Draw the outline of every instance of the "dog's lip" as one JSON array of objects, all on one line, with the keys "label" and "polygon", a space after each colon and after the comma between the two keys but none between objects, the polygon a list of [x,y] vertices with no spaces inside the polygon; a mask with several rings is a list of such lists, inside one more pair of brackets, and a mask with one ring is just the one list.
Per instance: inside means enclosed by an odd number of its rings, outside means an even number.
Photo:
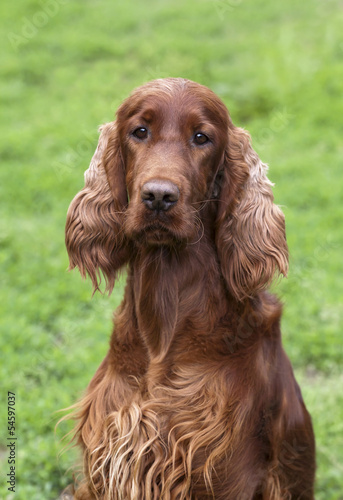
[{"label": "dog's lip", "polygon": [[150,239],[156,240],[156,241],[160,240],[164,240],[167,236],[169,240],[172,236],[171,232],[167,228],[160,224],[151,224],[145,227],[143,231],[144,234]]},{"label": "dog's lip", "polygon": [[144,232],[169,232],[168,228],[166,228],[163,224],[156,222],[154,223],[149,224],[144,228]]},{"label": "dog's lip", "polygon": [[172,230],[162,224],[158,222],[155,222],[148,224],[142,229],[141,234],[148,242],[158,244],[166,244],[172,242],[170,241],[175,241],[175,236]]}]

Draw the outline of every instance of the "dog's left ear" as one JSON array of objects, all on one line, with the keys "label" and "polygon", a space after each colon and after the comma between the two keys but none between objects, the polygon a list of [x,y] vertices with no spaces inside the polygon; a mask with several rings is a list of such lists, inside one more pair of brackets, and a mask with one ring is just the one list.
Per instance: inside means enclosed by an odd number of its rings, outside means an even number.
[{"label": "dog's left ear", "polygon": [[106,280],[106,290],[112,291],[118,270],[127,262],[129,255],[129,246],[123,233],[124,213],[128,202],[127,197],[124,166],[122,161],[116,122],[104,124],[100,129],[100,135],[98,145],[88,169],[85,173],[85,186],[73,199],[68,210],[66,225],[66,246],[68,251],[71,269],[78,267],[82,276],[90,275],[95,290],[100,290],[101,272]]},{"label": "dog's left ear", "polygon": [[223,168],[221,172],[222,177],[217,219],[216,242],[223,275],[232,294],[239,300],[254,296],[256,292],[268,286],[271,282],[276,272],[286,275],[288,268],[288,251],[285,234],[285,225],[284,216],[280,208],[273,203],[272,184],[266,176],[267,166],[261,162],[256,152],[252,149],[248,133],[241,129],[234,126],[231,121],[229,128],[228,146],[225,154]]}]

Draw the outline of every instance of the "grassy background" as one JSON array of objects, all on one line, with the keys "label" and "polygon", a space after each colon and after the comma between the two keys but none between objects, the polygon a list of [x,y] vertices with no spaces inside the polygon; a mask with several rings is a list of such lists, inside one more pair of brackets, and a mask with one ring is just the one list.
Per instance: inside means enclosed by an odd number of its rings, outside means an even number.
[{"label": "grassy background", "polygon": [[[283,320],[284,344],[294,366],[315,425],[318,455],[317,500],[343,499],[343,408],[342,341],[340,327],[343,315],[342,266],[343,225],[342,181],[343,69],[342,4],[337,0],[267,2],[260,0],[150,0],[146,2],[125,2],[46,0],[18,0],[1,3],[0,97],[1,101],[0,242],[1,280],[0,300],[1,320],[0,356],[1,400],[0,420],[1,500],[52,500],[71,479],[72,452],[59,457],[60,439],[69,426],[64,424],[54,437],[55,411],[73,403],[81,394],[107,350],[113,308],[120,302],[123,282],[110,297],[91,297],[90,282],[83,283],[77,273],[66,274],[67,258],[64,243],[64,223],[68,204],[83,184],[83,175],[96,145],[98,124],[111,120],[118,105],[135,86],[157,77],[182,76],[201,82],[216,91],[229,107],[234,123],[250,130],[256,151],[270,166],[270,178],[276,183],[275,197],[285,211],[291,258],[290,275],[277,288],[286,305]],[[17,491],[11,497],[4,482],[7,471],[7,391],[16,392],[17,428]]]}]

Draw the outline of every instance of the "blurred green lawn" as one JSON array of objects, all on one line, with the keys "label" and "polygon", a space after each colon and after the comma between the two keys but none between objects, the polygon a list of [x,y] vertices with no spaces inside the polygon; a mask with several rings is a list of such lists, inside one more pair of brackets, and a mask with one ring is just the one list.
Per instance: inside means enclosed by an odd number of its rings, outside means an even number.
[{"label": "blurred green lawn", "polygon": [[[91,301],[91,286],[75,273],[66,274],[67,257],[64,245],[64,224],[68,204],[83,184],[83,176],[96,145],[98,124],[112,120],[117,106],[135,86],[157,77],[182,76],[204,83],[220,95],[229,108],[235,124],[248,128],[260,157],[270,164],[270,177],[276,184],[274,196],[285,212],[291,259],[289,278],[278,285],[277,291],[285,303],[283,322],[284,344],[294,366],[315,425],[318,459],[317,500],[343,499],[343,408],[342,341],[340,327],[343,316],[342,266],[343,218],[342,146],[343,104],[343,70],[342,3],[337,0],[266,2],[259,0],[152,0],[148,2],[125,2],[46,0],[19,0],[1,3],[1,84],[0,259],[2,268],[0,298],[1,322],[1,384],[0,443],[1,470],[0,499],[53,500],[72,477],[69,468],[76,456],[71,451],[58,458],[61,437],[71,427],[64,423],[54,437],[55,411],[73,403],[82,393],[108,348],[112,311],[120,301],[123,282],[110,297],[95,296]],[[14,496],[7,491],[7,391],[16,392],[17,428],[17,490]]]}]

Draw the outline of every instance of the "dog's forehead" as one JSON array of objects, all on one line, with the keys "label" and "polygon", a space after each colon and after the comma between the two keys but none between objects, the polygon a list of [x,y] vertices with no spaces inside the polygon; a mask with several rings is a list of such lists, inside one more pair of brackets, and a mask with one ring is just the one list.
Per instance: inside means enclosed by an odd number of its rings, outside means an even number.
[{"label": "dog's forehead", "polygon": [[228,116],[228,112],[223,102],[211,91],[205,87],[197,84],[186,86],[148,85],[135,89],[133,94],[126,100],[118,111],[118,117],[132,118],[136,116],[143,118],[147,123],[157,121],[172,124],[183,124],[196,125],[205,121],[209,121],[220,126],[227,126]]}]

